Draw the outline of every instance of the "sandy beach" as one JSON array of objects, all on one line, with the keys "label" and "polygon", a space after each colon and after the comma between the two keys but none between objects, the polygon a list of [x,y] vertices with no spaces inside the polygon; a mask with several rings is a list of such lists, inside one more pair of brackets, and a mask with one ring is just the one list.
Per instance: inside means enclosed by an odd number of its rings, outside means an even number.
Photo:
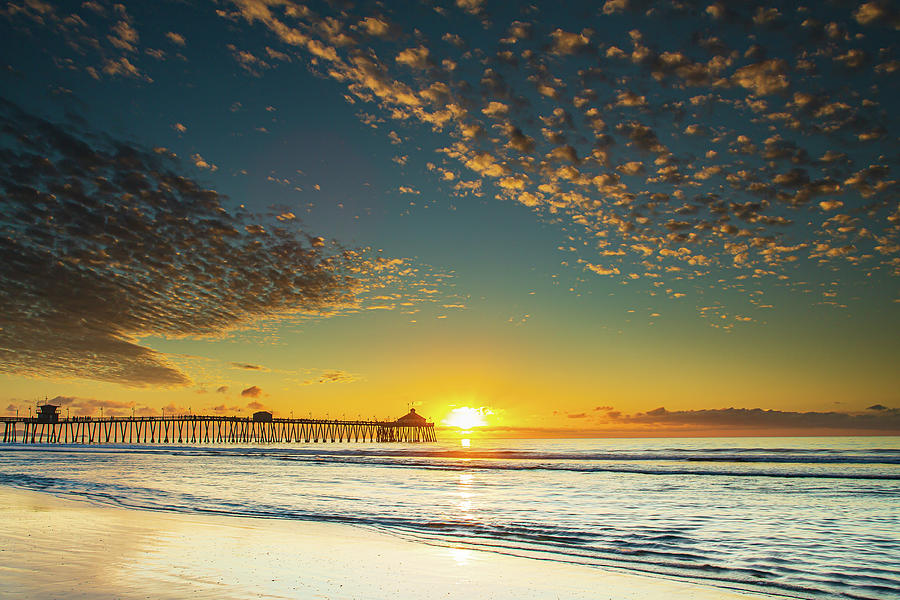
[{"label": "sandy beach", "polygon": [[358,527],[337,524],[158,512],[103,506],[0,485],[0,586],[4,598],[39,600],[59,599],[302,598],[353,599],[439,598],[484,599],[560,598],[657,599],[677,597],[701,600],[770,597],[666,579],[479,551],[426,545]]}]

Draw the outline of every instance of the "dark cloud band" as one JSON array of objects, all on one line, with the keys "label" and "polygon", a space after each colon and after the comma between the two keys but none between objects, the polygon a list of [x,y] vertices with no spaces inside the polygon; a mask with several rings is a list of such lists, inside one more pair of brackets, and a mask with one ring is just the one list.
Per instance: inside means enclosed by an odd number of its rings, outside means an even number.
[{"label": "dark cloud band", "polygon": [[184,385],[190,379],[158,352],[137,343],[141,337],[213,336],[260,319],[290,312],[323,310],[350,300],[355,282],[348,274],[349,255],[327,249],[320,238],[306,235],[293,224],[250,223],[248,214],[227,212],[220,195],[190,178],[172,155],[86,132],[71,123],[60,124],[41,119],[8,102],[0,101],[0,344],[0,371],[43,376],[73,376],[138,385]]}]

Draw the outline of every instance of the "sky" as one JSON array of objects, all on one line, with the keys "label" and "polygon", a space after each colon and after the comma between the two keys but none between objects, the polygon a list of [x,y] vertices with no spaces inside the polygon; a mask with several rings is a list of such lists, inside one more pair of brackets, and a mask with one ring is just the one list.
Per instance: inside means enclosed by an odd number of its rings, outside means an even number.
[{"label": "sky", "polygon": [[718,2],[614,0],[578,3],[463,0],[384,2],[249,0],[128,2],[15,0],[0,7],[0,120],[0,412],[25,414],[49,399],[73,415],[248,414],[265,408],[277,416],[394,419],[412,408],[440,425],[480,423],[484,436],[899,434],[900,425],[900,201],[897,183],[900,8],[890,2]]}]

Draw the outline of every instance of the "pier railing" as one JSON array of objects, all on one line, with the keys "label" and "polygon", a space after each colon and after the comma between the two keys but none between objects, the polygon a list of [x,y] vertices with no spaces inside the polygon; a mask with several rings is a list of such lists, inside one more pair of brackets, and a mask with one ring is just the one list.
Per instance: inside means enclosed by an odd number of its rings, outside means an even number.
[{"label": "pier railing", "polygon": [[42,420],[36,417],[1,417],[3,443],[98,444],[219,444],[244,443],[383,442],[437,442],[433,423],[411,425],[388,421],[350,421],[346,420],[275,418],[269,421],[260,421],[245,417],[205,416],[189,415],[157,417],[81,417],[63,418],[53,421]]}]

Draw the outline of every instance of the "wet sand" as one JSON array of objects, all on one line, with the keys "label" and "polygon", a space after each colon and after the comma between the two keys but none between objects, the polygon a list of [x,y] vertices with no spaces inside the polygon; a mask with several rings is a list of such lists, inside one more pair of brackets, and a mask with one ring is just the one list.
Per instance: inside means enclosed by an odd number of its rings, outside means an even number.
[{"label": "wet sand", "polygon": [[0,587],[2,598],[29,600],[70,599],[284,599],[510,599],[662,599],[726,600],[775,598],[767,595],[732,592],[723,588],[576,565],[502,555],[495,553],[427,545],[364,528],[338,524],[209,515],[192,515],[100,506],[92,503],[0,486]]}]

